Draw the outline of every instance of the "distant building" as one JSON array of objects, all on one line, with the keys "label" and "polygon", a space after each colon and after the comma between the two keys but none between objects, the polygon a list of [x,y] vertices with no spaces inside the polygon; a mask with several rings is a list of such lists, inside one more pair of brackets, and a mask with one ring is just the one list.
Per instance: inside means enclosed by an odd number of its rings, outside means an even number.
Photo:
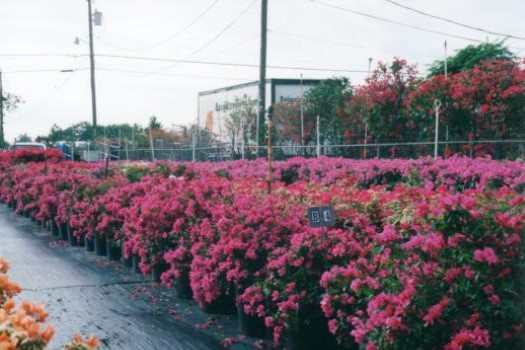
[{"label": "distant building", "polygon": [[[208,131],[217,139],[226,142],[238,143],[239,135],[244,135],[244,139],[254,142],[255,134],[253,130],[255,128],[258,108],[258,81],[206,91],[200,92],[198,96],[198,123],[199,127]],[[300,101],[301,97],[313,86],[317,84],[320,80],[280,79],[266,79],[266,108],[278,102],[289,102]]]}]

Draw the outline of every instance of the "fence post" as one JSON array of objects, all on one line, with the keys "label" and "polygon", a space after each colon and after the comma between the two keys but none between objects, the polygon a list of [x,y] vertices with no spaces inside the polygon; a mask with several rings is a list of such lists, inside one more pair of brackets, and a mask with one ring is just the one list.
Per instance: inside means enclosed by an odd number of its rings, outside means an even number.
[{"label": "fence post", "polygon": [[150,145],[152,158],[152,162],[156,161],[155,160],[155,153],[153,141],[151,130],[151,128],[150,127],[149,133]]},{"label": "fence post", "polygon": [[438,155],[438,148],[439,128],[439,110],[441,106],[441,102],[438,98],[434,100],[435,118],[435,131],[434,150],[434,159],[437,159]]},{"label": "fence post", "polygon": [[317,157],[320,157],[320,150],[321,152],[320,143],[320,119],[319,115],[317,115],[316,124],[316,130],[317,138],[316,149]]}]

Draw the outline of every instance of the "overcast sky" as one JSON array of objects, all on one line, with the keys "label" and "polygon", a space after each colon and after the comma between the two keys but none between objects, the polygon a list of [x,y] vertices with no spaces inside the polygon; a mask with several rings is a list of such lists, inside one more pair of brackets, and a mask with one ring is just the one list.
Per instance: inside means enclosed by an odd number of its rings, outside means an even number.
[{"label": "overcast sky", "polygon": [[[197,92],[259,79],[258,68],[252,67],[164,62],[107,57],[111,55],[249,64],[259,64],[260,0],[95,0],[93,7],[103,13],[103,23],[95,29],[96,74],[99,125],[125,122],[145,125],[151,115],[156,115],[165,126],[190,123],[197,120]],[[395,56],[406,58],[424,73],[428,64],[444,56],[443,43],[447,39],[449,53],[478,41],[494,41],[503,37],[469,29],[414,13],[383,0],[269,0],[268,65],[296,67],[305,69],[268,69],[267,78],[309,78],[323,78],[346,75],[354,85],[361,83],[366,74],[369,57],[373,58],[373,67],[379,60],[388,61]],[[6,139],[10,142],[26,131],[31,137],[47,134],[53,123],[63,127],[83,121],[91,121],[91,101],[89,77],[87,0],[0,0],[0,68],[3,72],[4,90],[22,97],[26,102],[5,118]],[[524,38],[525,0],[394,0],[400,4],[490,31]],[[357,11],[444,34],[432,33],[351,13],[343,9]],[[525,39],[508,39],[507,43],[519,57],[525,56]],[[81,40],[75,45],[76,36]],[[71,69],[76,72],[60,72]]]}]

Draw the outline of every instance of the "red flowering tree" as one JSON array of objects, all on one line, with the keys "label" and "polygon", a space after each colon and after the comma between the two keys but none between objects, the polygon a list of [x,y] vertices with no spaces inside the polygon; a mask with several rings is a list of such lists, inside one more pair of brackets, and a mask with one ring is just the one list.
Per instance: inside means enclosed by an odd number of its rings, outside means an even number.
[{"label": "red flowering tree", "polygon": [[396,142],[405,141],[412,135],[417,135],[418,125],[412,120],[408,118],[408,96],[417,89],[419,82],[416,67],[407,63],[405,59],[395,58],[393,62],[389,65],[379,61],[378,67],[366,81],[364,85],[357,88],[350,104],[352,112],[353,123],[368,123],[368,135],[369,141],[386,142]]},{"label": "red flowering tree", "polygon": [[427,125],[428,132],[423,135],[426,139],[434,135],[433,124],[434,116],[433,105],[435,97],[442,101],[442,125],[448,125],[450,138],[465,140],[470,138],[493,139],[517,138],[523,136],[525,124],[524,116],[525,110],[525,70],[517,62],[505,60],[491,60],[482,62],[471,69],[454,74],[445,79],[443,75],[435,76],[421,84],[418,89],[413,91],[410,97],[409,103],[411,107],[411,118]]}]

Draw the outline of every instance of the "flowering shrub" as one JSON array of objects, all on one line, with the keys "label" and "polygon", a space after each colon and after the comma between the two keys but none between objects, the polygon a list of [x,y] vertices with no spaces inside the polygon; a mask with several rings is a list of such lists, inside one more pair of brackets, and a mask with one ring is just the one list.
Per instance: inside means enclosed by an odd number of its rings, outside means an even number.
[{"label": "flowering shrub", "polygon": [[263,275],[267,267],[268,257],[273,250],[283,246],[289,240],[292,233],[304,230],[304,216],[303,207],[289,202],[291,198],[288,192],[276,187],[274,196],[266,196],[266,183],[252,179],[248,179],[233,186],[234,196],[231,203],[216,206],[211,213],[211,219],[199,227],[199,234],[215,238],[204,243],[202,239],[193,248],[194,257],[191,269],[191,283],[195,299],[202,304],[211,302],[222,294],[234,292],[233,287],[242,293],[245,288],[253,283],[254,279]]},{"label": "flowering shrub", "polygon": [[84,339],[81,335],[76,335],[73,339],[72,341],[65,345],[63,350],[96,350],[100,344],[100,342],[96,337],[92,336],[88,338]]},{"label": "flowering shrub", "polygon": [[[74,162],[13,164],[0,159],[0,199],[42,220],[54,219],[58,223],[70,223],[78,238],[96,233],[109,239],[122,241],[125,257],[138,256],[143,274],[164,264],[162,282],[169,287],[184,273],[189,277],[194,298],[203,306],[223,299],[224,295],[237,295],[245,313],[263,318],[277,344],[304,331],[311,323],[347,348],[357,345],[368,349],[487,348],[521,348],[523,309],[521,299],[525,292],[521,278],[525,268],[523,258],[525,167],[523,162],[498,162],[485,158],[472,159],[453,157],[446,160],[405,160],[293,159],[275,164],[275,177],[272,195],[266,195],[266,164],[263,160],[200,164],[157,163],[136,168],[112,166],[107,177],[101,177],[100,165],[78,164]],[[305,214],[308,206],[334,205],[337,219],[336,226],[326,229],[312,229],[307,224]],[[4,291],[16,292],[13,286],[0,278]],[[4,303],[12,296],[5,294]]]},{"label": "flowering shrub", "polygon": [[13,164],[17,163],[40,162],[49,162],[53,163],[64,159],[64,154],[60,151],[56,149],[48,149],[44,150],[34,149],[20,149],[16,150],[8,151],[4,152],[0,152],[0,162],[4,161]]},{"label": "flowering shrub", "polygon": [[405,208],[401,217],[395,218],[400,213],[385,211],[375,219],[376,223],[362,234],[360,226],[355,225],[351,232],[364,247],[359,254],[345,264],[335,266],[323,274],[320,282],[325,291],[321,304],[331,331],[345,344],[355,341],[374,349],[438,348],[450,349],[475,348],[519,348],[523,341],[521,299],[525,285],[516,276],[522,275],[524,266],[522,241],[524,208],[523,197],[507,189],[492,191],[471,190],[456,196],[442,189],[435,192],[422,194],[413,199],[416,204]]}]

